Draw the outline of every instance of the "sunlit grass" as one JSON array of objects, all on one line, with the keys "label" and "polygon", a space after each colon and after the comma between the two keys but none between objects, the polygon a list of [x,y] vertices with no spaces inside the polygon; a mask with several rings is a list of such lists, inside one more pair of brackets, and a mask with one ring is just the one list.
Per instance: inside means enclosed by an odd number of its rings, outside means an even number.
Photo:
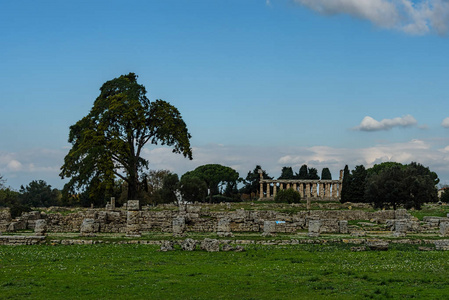
[{"label": "sunlit grass", "polygon": [[0,246],[0,299],[57,299],[61,298],[72,299],[220,299],[314,299],[409,298],[444,299],[449,297],[447,287],[449,283],[449,252],[420,252],[415,245],[390,245],[390,250],[385,252],[350,252],[351,245],[340,244],[336,245],[246,246],[247,252],[228,252],[208,253],[203,251],[185,252],[178,250],[171,252],[159,252],[157,246],[137,245],[98,244],[82,246]]}]

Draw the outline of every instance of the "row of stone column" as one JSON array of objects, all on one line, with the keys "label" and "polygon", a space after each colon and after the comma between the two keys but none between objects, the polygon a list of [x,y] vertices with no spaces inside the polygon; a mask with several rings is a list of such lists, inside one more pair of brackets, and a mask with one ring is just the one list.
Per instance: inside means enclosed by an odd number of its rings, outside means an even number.
[{"label": "row of stone column", "polygon": [[[318,198],[339,199],[341,192],[342,185],[339,181],[337,182],[295,182],[291,183],[279,182],[260,182],[260,198],[268,198],[275,197],[278,190],[288,189],[292,189],[299,192],[302,198]],[[266,194],[264,194],[264,183],[266,188]]]}]

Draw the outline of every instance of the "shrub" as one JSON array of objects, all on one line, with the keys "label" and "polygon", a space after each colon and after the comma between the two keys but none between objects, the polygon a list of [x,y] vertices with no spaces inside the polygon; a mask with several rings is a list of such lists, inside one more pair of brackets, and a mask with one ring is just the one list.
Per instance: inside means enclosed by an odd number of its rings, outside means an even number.
[{"label": "shrub", "polygon": [[287,189],[285,190],[281,190],[277,193],[275,198],[275,202],[280,203],[300,203],[301,197],[301,195],[296,191],[292,189]]}]

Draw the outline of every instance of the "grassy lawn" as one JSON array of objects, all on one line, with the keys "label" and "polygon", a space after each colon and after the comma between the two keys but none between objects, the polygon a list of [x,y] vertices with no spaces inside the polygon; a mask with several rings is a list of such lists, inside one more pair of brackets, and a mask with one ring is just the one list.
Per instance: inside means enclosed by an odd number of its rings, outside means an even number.
[{"label": "grassy lawn", "polygon": [[350,245],[337,245],[247,246],[245,252],[225,252],[209,253],[201,251],[185,252],[179,250],[172,252],[158,252],[157,246],[141,245],[98,244],[82,246],[0,246],[0,299],[77,299],[284,299],[372,299],[400,298],[443,299],[449,298],[449,252],[421,252],[411,245],[390,245],[390,250],[385,252],[350,252]]}]

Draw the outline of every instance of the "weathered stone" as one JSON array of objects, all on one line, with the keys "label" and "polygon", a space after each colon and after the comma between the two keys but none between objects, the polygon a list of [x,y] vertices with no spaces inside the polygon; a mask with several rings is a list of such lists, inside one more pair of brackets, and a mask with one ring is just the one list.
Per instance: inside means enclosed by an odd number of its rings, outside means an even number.
[{"label": "weathered stone", "polygon": [[395,219],[408,219],[411,217],[410,213],[409,215],[406,209],[398,209],[396,210],[395,211]]},{"label": "weathered stone", "polygon": [[357,252],[366,251],[366,247],[365,246],[362,246],[358,247],[352,247],[349,249],[353,252]]},{"label": "weathered stone", "polygon": [[206,251],[209,252],[218,252],[219,250],[219,240],[206,238],[201,243],[201,249]]},{"label": "weathered stone", "polygon": [[449,235],[449,222],[440,222],[440,235],[443,237],[448,237]]},{"label": "weathered stone", "polygon": [[139,200],[128,200],[127,203],[127,210],[130,211],[136,211],[140,210],[140,204]]},{"label": "weathered stone", "polygon": [[186,226],[186,221],[184,216],[178,216],[174,218],[172,222],[172,228],[173,236],[177,237],[182,236],[184,236],[184,234]]},{"label": "weathered stone", "polygon": [[93,219],[87,218],[83,220],[83,221],[80,228],[80,234],[83,236],[94,236],[95,234],[95,233],[99,232],[99,223],[98,223]]},{"label": "weathered stone", "polygon": [[276,222],[274,221],[264,221],[264,225],[263,225],[264,230],[262,235],[265,236],[271,236],[275,235],[276,231]]},{"label": "weathered stone", "polygon": [[405,237],[408,227],[408,221],[405,219],[399,219],[394,221],[394,234],[392,234],[396,237]]},{"label": "weathered stone", "polygon": [[424,247],[422,246],[417,248],[419,249],[417,250],[422,251],[432,251],[436,249],[429,247]]},{"label": "weathered stone", "polygon": [[388,250],[389,244],[387,241],[379,240],[367,240],[365,244],[369,249],[377,251],[384,251]]},{"label": "weathered stone", "polygon": [[197,242],[194,240],[189,238],[185,240],[181,243],[181,249],[185,251],[194,251],[196,247]]},{"label": "weathered stone", "polygon": [[175,250],[174,247],[174,242],[172,241],[162,241],[160,251],[167,252],[167,251],[171,251]]},{"label": "weathered stone", "polygon": [[435,249],[437,250],[441,250],[448,251],[449,249],[449,240],[437,240],[433,242],[435,243]]},{"label": "weathered stone", "polygon": [[245,251],[245,248],[242,246],[239,245],[235,247],[234,251],[237,252],[241,252]]},{"label": "weathered stone", "polygon": [[340,220],[342,221],[339,221],[339,232],[343,234],[347,234],[349,232],[348,227],[348,221],[344,220]]},{"label": "weathered stone", "polygon": [[308,232],[308,236],[311,237],[318,237],[320,236],[320,232],[321,224],[322,226],[321,220],[309,220]]},{"label": "weathered stone", "polygon": [[222,251],[226,252],[235,250],[236,249],[232,246],[228,244],[226,244],[222,246]]},{"label": "weathered stone", "polygon": [[37,221],[36,219],[34,231],[37,236],[41,236],[46,234],[47,228],[47,224],[46,220],[42,219],[38,219]]},{"label": "weathered stone", "polygon": [[232,237],[233,235],[231,231],[230,220],[229,218],[220,218],[219,220],[218,218],[217,231],[217,235],[221,237]]}]

